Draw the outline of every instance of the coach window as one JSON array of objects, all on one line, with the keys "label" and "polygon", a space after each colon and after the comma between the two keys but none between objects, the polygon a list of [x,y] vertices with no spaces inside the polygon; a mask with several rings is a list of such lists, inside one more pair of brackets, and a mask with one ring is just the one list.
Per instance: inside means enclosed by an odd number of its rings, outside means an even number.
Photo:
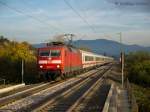
[{"label": "coach window", "polygon": [[91,56],[85,56],[85,61],[93,61],[93,57]]},{"label": "coach window", "polygon": [[96,57],[96,61],[100,61],[101,59],[102,58]]},{"label": "coach window", "polygon": [[60,56],[60,50],[51,50],[51,55],[52,57],[56,57]]},{"label": "coach window", "polygon": [[85,56],[85,61],[88,61],[88,56]]}]

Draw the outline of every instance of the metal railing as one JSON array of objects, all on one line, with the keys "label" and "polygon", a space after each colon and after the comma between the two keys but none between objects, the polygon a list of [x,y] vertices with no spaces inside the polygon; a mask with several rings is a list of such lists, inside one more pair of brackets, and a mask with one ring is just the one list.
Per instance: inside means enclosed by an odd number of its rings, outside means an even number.
[{"label": "metal railing", "polygon": [[126,79],[126,87],[128,94],[128,99],[131,105],[131,112],[138,112],[138,106],[136,102],[135,96],[133,95],[133,91],[131,87],[130,83],[128,79]]}]

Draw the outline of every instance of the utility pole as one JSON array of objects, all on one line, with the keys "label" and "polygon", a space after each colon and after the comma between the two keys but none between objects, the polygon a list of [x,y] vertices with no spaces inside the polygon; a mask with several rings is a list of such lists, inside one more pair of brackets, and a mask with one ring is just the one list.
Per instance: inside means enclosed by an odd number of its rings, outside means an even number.
[{"label": "utility pole", "polygon": [[122,52],[122,64],[121,62],[122,68],[122,89],[124,86],[124,52]]},{"label": "utility pole", "polygon": [[22,83],[24,83],[24,60],[22,58],[22,73],[21,71],[22,75]]},{"label": "utility pole", "polygon": [[122,33],[121,32],[116,34],[119,35],[120,41],[120,57],[121,61],[120,59],[121,63],[121,73],[122,77],[121,75],[122,79],[121,78],[122,82],[122,89],[124,86],[124,53],[122,43]]},{"label": "utility pole", "polygon": [[120,31],[119,35],[120,39],[120,44],[121,44],[120,48],[121,54],[120,52],[121,62],[121,67],[122,81],[122,89],[124,86],[124,54],[122,44],[122,33]]}]

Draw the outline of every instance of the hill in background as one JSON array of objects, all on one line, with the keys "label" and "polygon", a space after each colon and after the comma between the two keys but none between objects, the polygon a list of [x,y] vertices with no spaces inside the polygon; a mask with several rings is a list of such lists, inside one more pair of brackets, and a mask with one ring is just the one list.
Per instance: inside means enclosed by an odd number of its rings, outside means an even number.
[{"label": "hill in background", "polygon": [[[73,42],[73,46],[74,45],[78,47],[84,47],[90,49],[92,49],[90,50],[98,54],[106,55],[110,56],[119,57],[121,49],[122,48],[125,52],[126,54],[130,52],[141,51],[149,51],[150,53],[150,47],[145,47],[137,45],[131,45],[121,44],[118,42],[110,40],[102,39],[98,39],[94,40],[77,40]],[[39,44],[34,44],[33,46],[37,48],[43,47],[47,45],[45,43],[41,43]]]}]

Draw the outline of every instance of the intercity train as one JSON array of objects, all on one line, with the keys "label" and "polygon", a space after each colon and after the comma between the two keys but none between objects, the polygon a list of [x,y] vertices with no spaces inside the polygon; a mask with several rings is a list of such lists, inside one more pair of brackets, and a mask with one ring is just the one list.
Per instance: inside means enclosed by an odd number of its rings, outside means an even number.
[{"label": "intercity train", "polygon": [[52,79],[53,81],[56,77],[60,77],[63,78],[73,74],[79,74],[80,72],[88,70],[105,64],[110,63],[113,61],[113,58],[111,57],[101,55],[86,51],[78,49],[72,46],[68,45],[58,42],[52,42],[45,47],[43,47],[38,49],[38,54],[37,59],[39,74],[47,80],[48,80]]}]

